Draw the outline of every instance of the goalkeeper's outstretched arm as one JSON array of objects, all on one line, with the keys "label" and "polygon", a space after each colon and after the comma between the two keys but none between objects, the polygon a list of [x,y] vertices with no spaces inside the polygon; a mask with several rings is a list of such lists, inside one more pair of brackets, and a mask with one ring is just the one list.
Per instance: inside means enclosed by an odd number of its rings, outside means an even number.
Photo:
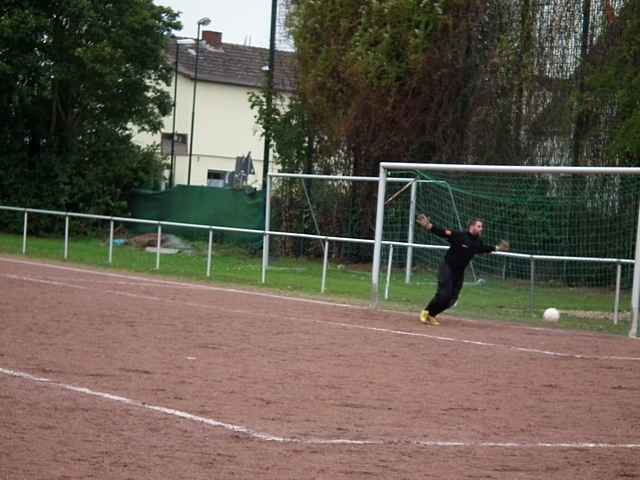
[{"label": "goalkeeper's outstretched arm", "polygon": [[417,218],[417,222],[428,231],[436,235],[446,239],[450,239],[453,235],[453,231],[449,229],[443,229],[431,223],[430,218],[423,214],[419,214]]},{"label": "goalkeeper's outstretched arm", "polygon": [[[447,240],[452,241],[456,234],[457,233],[449,229],[443,229],[431,223],[430,219],[431,218],[421,213],[417,218],[417,222],[428,231]],[[506,252],[510,250],[509,242],[502,240],[496,245],[482,245],[480,249],[477,253],[486,254],[498,251]]]},{"label": "goalkeeper's outstretched arm", "polygon": [[483,245],[481,249],[478,253],[482,254],[486,254],[491,253],[497,251],[507,252],[510,248],[509,242],[505,240],[501,240],[498,244],[494,246],[492,245]]}]

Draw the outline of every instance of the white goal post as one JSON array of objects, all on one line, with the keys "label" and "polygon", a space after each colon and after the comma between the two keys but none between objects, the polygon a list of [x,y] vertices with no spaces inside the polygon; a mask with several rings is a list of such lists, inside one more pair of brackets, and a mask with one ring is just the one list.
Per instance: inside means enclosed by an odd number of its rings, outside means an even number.
[{"label": "white goal post", "polygon": [[[525,166],[475,165],[404,163],[382,162],[379,169],[375,232],[373,261],[372,266],[372,281],[371,306],[376,307],[379,302],[381,260],[383,243],[384,215],[387,179],[390,171],[452,172],[456,173],[481,174],[501,174],[534,175],[538,174],[557,175],[640,175],[640,168],[636,167],[559,167]],[[638,220],[635,235],[636,239],[635,246],[632,293],[631,297],[632,323],[629,337],[638,337],[640,332],[638,322],[640,298],[640,204],[638,210]],[[518,256],[517,253],[504,254],[499,252],[498,255]],[[628,233],[633,236],[633,231]]]}]

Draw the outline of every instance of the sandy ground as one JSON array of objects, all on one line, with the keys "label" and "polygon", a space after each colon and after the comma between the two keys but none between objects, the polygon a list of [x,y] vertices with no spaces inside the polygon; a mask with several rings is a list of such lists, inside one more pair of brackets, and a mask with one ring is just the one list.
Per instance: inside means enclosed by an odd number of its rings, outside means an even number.
[{"label": "sandy ground", "polygon": [[507,324],[446,319],[441,327],[424,327],[412,316],[248,292],[32,262],[0,256],[0,478],[200,479],[249,478],[281,479],[395,478],[593,479],[640,478],[640,341],[619,337],[521,327]]}]

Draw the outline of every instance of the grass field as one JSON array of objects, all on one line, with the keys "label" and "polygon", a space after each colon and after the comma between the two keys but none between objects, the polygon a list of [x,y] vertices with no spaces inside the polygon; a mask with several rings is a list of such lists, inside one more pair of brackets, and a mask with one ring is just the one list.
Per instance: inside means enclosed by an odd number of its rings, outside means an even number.
[{"label": "grass field", "polygon": [[[370,297],[370,265],[339,265],[333,262],[329,267],[325,295],[320,294],[322,263],[316,260],[285,258],[272,259],[266,286],[260,283],[261,259],[258,255],[250,256],[243,250],[225,245],[215,245],[214,250],[212,276],[208,280],[205,275],[206,263],[206,244],[196,242],[196,255],[162,255],[160,269],[155,271],[155,255],[130,246],[114,247],[113,266],[107,264],[107,246],[103,240],[92,238],[72,238],[69,247],[69,262],[86,265],[175,278],[259,288],[267,288],[291,294],[326,298],[366,304]],[[458,306],[449,313],[466,318],[502,320],[549,326],[541,321],[542,311],[551,305],[563,311],[558,327],[624,334],[628,333],[629,323],[626,315],[618,325],[613,325],[611,317],[615,293],[610,289],[592,289],[536,285],[534,314],[529,314],[529,283],[489,278],[481,285],[468,284],[464,289]],[[415,272],[412,285],[404,285],[404,271],[393,272],[390,290],[390,299],[384,303],[385,308],[417,312],[436,289],[435,272]],[[63,241],[59,238],[40,238],[29,236],[26,256],[33,258],[63,261]],[[20,255],[22,238],[18,235],[0,234],[0,254]],[[623,292],[621,307],[623,312],[628,311],[629,292]]]}]

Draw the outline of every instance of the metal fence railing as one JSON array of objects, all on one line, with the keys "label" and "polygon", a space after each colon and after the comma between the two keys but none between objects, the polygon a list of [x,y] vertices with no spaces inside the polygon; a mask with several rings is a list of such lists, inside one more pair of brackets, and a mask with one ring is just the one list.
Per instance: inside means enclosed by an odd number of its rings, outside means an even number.
[{"label": "metal fence railing", "polygon": [[[374,247],[375,241],[371,239],[363,239],[266,230],[194,224],[166,221],[160,221],[127,217],[110,216],[0,205],[0,210],[19,212],[23,214],[22,244],[21,251],[24,256],[27,252],[29,216],[37,214],[58,216],[65,218],[64,247],[64,260],[69,259],[69,218],[100,220],[109,222],[109,236],[107,257],[109,265],[113,263],[114,230],[115,222],[152,225],[157,226],[156,260],[155,269],[160,269],[162,231],[164,227],[178,227],[209,231],[208,240],[206,270],[205,275],[210,278],[212,269],[213,235],[215,231],[258,235],[263,237],[263,241],[267,247],[263,251],[263,258],[261,272],[261,282],[266,284],[268,265],[268,237],[291,237],[323,241],[324,251],[320,292],[325,293],[329,258],[328,254],[331,243],[342,242],[365,244]],[[558,256],[527,254],[505,252],[494,252],[493,255],[530,260],[530,278],[529,307],[531,311],[534,307],[535,277],[535,261],[567,261],[612,264],[617,265],[613,322],[618,323],[621,291],[621,265],[633,265],[635,261],[628,259]],[[382,244],[389,248],[384,298],[389,299],[393,253],[394,248],[407,248],[441,250],[446,250],[448,246],[391,241],[383,241]]]}]

